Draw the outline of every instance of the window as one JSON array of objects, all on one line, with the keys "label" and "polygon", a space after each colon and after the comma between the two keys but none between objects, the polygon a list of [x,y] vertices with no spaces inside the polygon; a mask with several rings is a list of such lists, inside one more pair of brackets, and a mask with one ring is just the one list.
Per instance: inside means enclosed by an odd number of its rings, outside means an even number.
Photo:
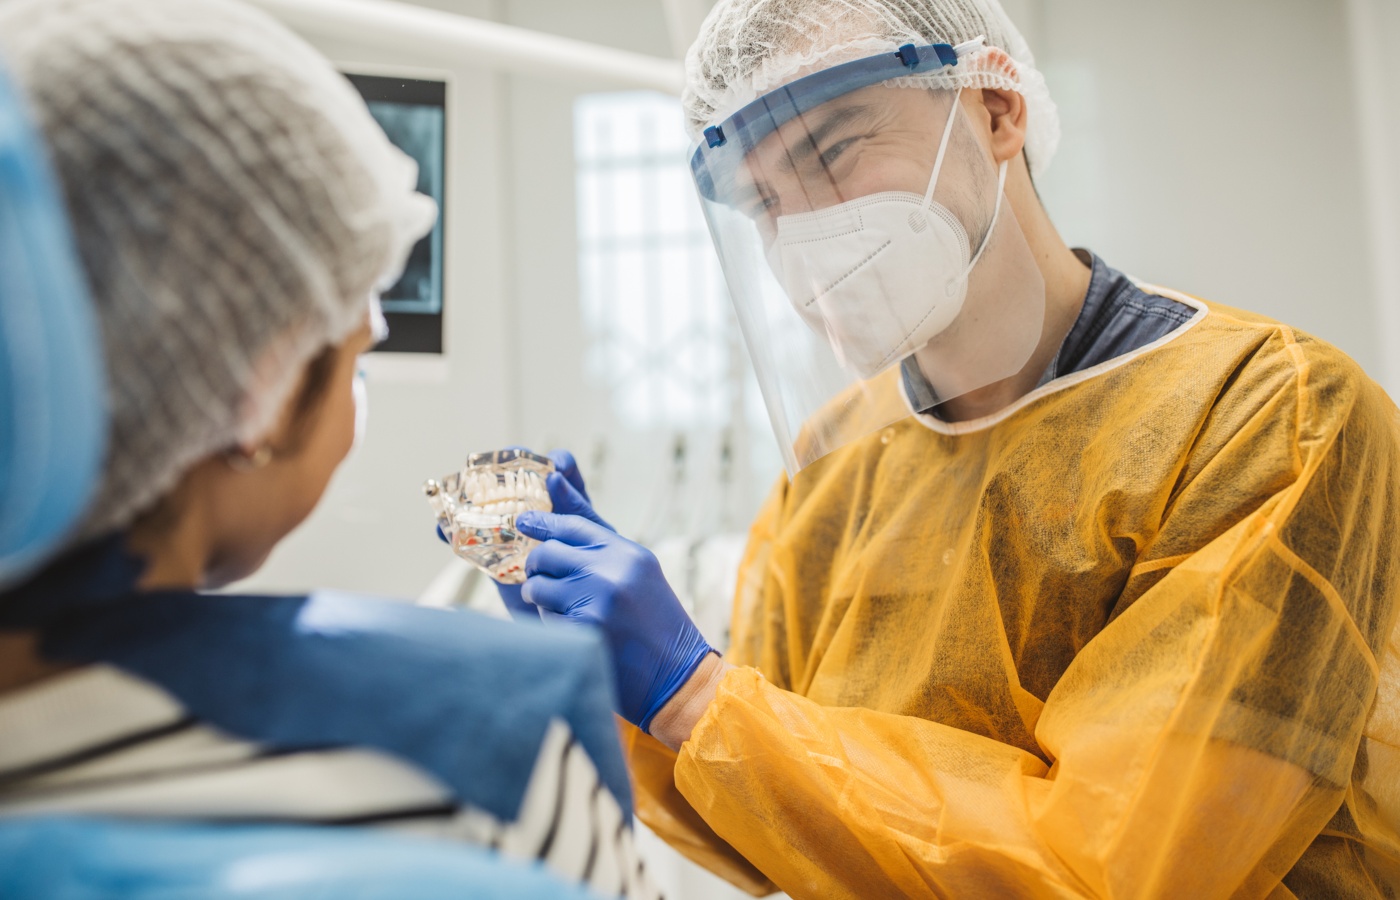
[{"label": "window", "polygon": [[686,166],[688,145],[677,100],[647,91],[584,95],[575,105],[581,304],[590,345],[586,362],[588,374],[609,392],[618,423],[632,429],[725,427],[741,416],[746,365],[721,274]]},{"label": "window", "polygon": [[[745,529],[782,465],[689,171],[689,144],[676,98],[646,91],[582,95],[575,104],[580,303],[587,345],[584,360],[586,378],[603,394],[613,448],[628,445],[628,457],[640,470],[628,470],[626,496],[608,498],[635,526],[633,536],[643,540],[687,537],[693,550],[704,536]],[[657,482],[643,481],[651,463],[661,465]]]}]

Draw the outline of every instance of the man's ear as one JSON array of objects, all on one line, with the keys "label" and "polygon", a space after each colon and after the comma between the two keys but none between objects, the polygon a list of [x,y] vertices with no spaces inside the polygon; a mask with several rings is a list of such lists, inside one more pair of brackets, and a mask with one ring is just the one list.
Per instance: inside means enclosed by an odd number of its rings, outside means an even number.
[{"label": "man's ear", "polygon": [[[1023,153],[1028,123],[1028,111],[1024,96],[1015,90],[988,88],[981,91],[981,103],[990,134],[992,154],[998,163],[1013,159]],[[1014,76],[1017,64],[1000,49],[993,48],[988,53],[984,64],[994,71],[1002,71]]]}]

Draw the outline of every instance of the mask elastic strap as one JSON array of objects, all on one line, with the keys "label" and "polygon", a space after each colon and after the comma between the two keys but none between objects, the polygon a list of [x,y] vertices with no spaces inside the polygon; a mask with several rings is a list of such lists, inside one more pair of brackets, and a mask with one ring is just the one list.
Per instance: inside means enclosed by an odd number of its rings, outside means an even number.
[{"label": "mask elastic strap", "polygon": [[956,93],[949,117],[936,159],[935,166],[923,200],[923,210],[926,214],[932,207],[933,198],[950,143],[951,133],[956,122],[956,115],[960,108],[959,101],[963,88],[959,87]]},{"label": "mask elastic strap", "polygon": [[960,276],[956,281],[960,282],[968,278],[990,243],[998,222],[1004,196],[1004,187],[1007,177],[1009,160],[1003,162],[1000,167],[997,194],[997,199],[994,214],[983,241],[964,272]]}]

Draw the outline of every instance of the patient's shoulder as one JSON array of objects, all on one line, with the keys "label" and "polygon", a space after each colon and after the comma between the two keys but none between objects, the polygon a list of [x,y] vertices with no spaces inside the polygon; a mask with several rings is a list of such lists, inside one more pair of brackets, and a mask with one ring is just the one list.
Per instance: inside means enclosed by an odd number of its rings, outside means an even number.
[{"label": "patient's shoulder", "polygon": [[522,785],[551,721],[563,721],[596,762],[606,783],[624,800],[629,796],[612,714],[613,690],[606,652],[598,636],[582,629],[529,626],[465,612],[428,609],[378,598],[328,592],[300,596],[247,596],[174,593],[137,596],[49,631],[44,652],[75,662],[109,664],[147,680],[172,695],[197,718],[267,747],[292,750],[331,746],[369,746],[415,762],[461,790],[480,772],[514,772]]},{"label": "patient's shoulder", "polygon": [[469,612],[430,609],[376,597],[329,591],[300,596],[160,594],[138,596],[64,632],[50,633],[46,646],[75,661],[112,663],[152,679],[201,706],[228,707],[220,717],[268,719],[267,710],[287,706],[317,720],[381,714],[397,719],[414,711],[444,713],[470,703],[478,696],[520,696],[542,690],[565,694],[589,682],[606,681],[606,656],[599,638],[585,630],[522,625]]},{"label": "patient's shoulder", "polygon": [[526,626],[469,612],[432,609],[392,600],[334,590],[302,595],[232,595],[168,592],[138,595],[48,628],[45,646],[79,662],[114,661],[207,680],[219,688],[245,681],[278,681],[288,687],[318,685],[327,680],[348,685],[404,680],[397,672],[422,677],[469,677],[510,664],[520,672],[571,671],[603,660],[600,640],[588,631]]}]

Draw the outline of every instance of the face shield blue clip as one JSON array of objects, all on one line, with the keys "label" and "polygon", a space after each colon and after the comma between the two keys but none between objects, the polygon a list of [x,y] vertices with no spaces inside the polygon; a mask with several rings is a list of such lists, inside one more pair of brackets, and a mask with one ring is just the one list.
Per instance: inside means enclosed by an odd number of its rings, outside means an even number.
[{"label": "face shield blue clip", "polygon": [[934,44],[918,47],[908,43],[893,53],[888,52],[839,65],[804,77],[759,97],[719,124],[706,128],[691,161],[692,173],[701,195],[712,201],[717,200],[714,172],[731,168],[764,139],[786,123],[827,102],[857,90],[897,78],[920,74],[930,74],[958,64],[960,58],[981,47],[984,41],[980,39],[955,47],[948,44]]},{"label": "face shield blue clip", "polygon": [[[925,48],[925,50],[932,50],[936,55],[942,66],[956,66],[958,62],[958,49],[946,44],[935,44]],[[922,60],[919,48],[912,44],[907,44],[899,48],[896,55],[907,68],[918,68]]]}]

